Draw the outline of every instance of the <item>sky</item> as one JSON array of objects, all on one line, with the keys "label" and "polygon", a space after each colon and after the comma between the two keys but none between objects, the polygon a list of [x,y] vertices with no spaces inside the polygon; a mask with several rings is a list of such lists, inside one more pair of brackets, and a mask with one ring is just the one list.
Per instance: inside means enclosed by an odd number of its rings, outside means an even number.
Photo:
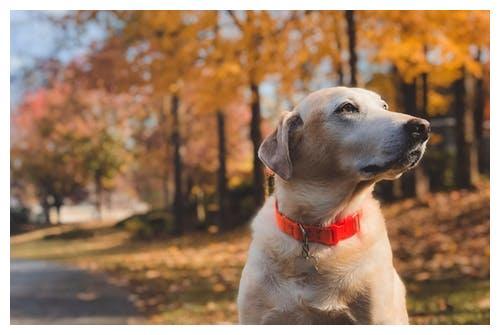
[{"label": "sky", "polygon": [[10,47],[11,109],[16,106],[25,91],[31,88],[36,88],[37,83],[34,83],[34,87],[29,87],[22,79],[25,72],[34,69],[36,74],[37,61],[53,57],[61,62],[66,63],[74,57],[86,52],[91,42],[103,37],[105,33],[96,26],[90,26],[83,35],[78,34],[75,30],[66,31],[56,26],[49,20],[60,17],[68,13],[67,11],[10,11]]}]

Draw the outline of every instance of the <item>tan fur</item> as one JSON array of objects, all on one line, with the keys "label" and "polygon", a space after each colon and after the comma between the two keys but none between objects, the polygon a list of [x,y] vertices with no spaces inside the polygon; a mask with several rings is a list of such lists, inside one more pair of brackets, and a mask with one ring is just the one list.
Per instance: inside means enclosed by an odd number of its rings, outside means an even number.
[{"label": "tan fur", "polygon": [[[383,218],[378,203],[371,195],[376,180],[397,178],[409,166],[396,166],[374,175],[359,171],[361,167],[390,160],[401,150],[404,134],[401,127],[412,117],[384,110],[381,98],[374,93],[366,90],[340,87],[313,92],[288,115],[280,121],[279,129],[264,141],[259,152],[261,159],[277,170],[275,194],[269,198],[253,220],[253,237],[246,265],[243,271],[238,296],[239,321],[243,324],[406,324],[408,320],[405,304],[405,288],[392,264],[392,254]],[[358,234],[333,246],[311,243],[311,253],[316,261],[317,271],[312,262],[301,257],[301,243],[278,230],[274,215],[274,204],[277,198],[281,213],[299,222],[323,225],[333,219],[358,211],[362,212],[360,223],[361,229]],[[350,115],[332,113],[346,99],[359,106],[359,113]],[[301,118],[291,126],[289,120]],[[426,146],[422,143],[422,153]]]}]

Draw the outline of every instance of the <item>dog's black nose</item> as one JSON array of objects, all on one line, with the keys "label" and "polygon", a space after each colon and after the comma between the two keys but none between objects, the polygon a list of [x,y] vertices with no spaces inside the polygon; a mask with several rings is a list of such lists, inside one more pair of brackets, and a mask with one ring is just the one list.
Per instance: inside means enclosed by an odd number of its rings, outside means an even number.
[{"label": "dog's black nose", "polygon": [[429,137],[430,129],[430,123],[423,119],[417,118],[413,118],[404,125],[404,128],[410,137],[410,139],[416,142],[422,142],[426,141]]}]

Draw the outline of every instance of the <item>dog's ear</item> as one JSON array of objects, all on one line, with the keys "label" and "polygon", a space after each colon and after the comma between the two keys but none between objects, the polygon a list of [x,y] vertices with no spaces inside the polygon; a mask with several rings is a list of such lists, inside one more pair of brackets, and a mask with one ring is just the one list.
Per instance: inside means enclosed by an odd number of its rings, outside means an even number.
[{"label": "dog's ear", "polygon": [[292,164],[290,156],[290,141],[292,132],[303,126],[303,121],[298,112],[285,112],[281,118],[277,129],[265,139],[260,146],[258,152],[258,156],[265,165],[280,177],[285,180],[289,180],[292,175]]}]

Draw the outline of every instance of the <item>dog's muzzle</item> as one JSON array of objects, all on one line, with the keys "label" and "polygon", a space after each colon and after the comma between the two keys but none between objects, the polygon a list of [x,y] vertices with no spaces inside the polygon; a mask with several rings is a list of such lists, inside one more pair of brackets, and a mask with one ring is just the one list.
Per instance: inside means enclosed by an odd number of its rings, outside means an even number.
[{"label": "dog's muzzle", "polygon": [[430,123],[423,119],[417,118],[413,118],[403,125],[406,142],[399,155],[394,159],[380,165],[374,164],[368,165],[362,168],[361,172],[372,175],[377,175],[390,170],[395,171],[410,169],[417,165],[423,155],[425,148],[425,144],[428,140],[430,135]]}]

